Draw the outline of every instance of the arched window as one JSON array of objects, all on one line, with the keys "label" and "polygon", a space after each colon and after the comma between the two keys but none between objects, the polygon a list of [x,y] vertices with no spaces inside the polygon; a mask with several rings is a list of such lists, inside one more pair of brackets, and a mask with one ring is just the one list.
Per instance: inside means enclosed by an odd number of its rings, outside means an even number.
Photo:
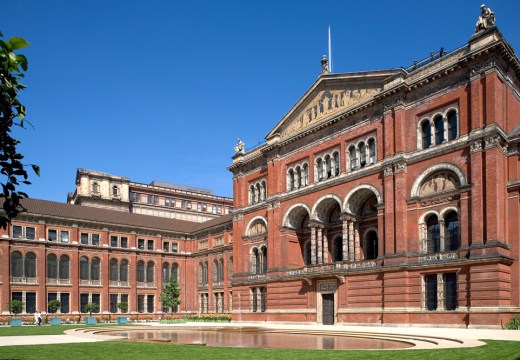
[{"label": "arched window", "polygon": [[151,283],[155,282],[154,281],[154,263],[151,261],[150,260],[147,264],[146,269],[146,282]]},{"label": "arched window", "polygon": [[360,160],[360,166],[362,169],[365,165],[366,167],[367,161],[366,146],[364,142],[362,142],[359,144]]},{"label": "arched window", "polygon": [[367,260],[373,260],[377,258],[378,256],[378,237],[376,232],[374,231],[369,231],[366,235],[364,247],[364,259]]},{"label": "arched window", "polygon": [[12,277],[16,277],[21,278],[24,276],[23,267],[23,261],[21,253],[17,251],[15,251],[11,253],[11,271]]},{"label": "arched window", "polygon": [[110,281],[118,281],[118,261],[115,259],[111,259],[109,265],[109,275]]},{"label": "arched window", "polygon": [[457,114],[455,110],[450,110],[447,115],[448,123],[448,140],[453,140],[457,138]]},{"label": "arched window", "polygon": [[289,190],[294,190],[295,188],[295,177],[293,169],[290,169],[289,172]]},{"label": "arched window", "polygon": [[30,278],[35,278],[36,276],[36,256],[34,253],[30,252],[26,254],[25,259],[25,264],[24,262],[25,267],[24,272],[25,270],[25,277]]},{"label": "arched window", "polygon": [[422,122],[421,126],[422,136],[422,148],[425,149],[429,148],[432,144],[431,143],[431,128],[429,120],[428,121],[427,119]]},{"label": "arched window", "polygon": [[179,280],[179,267],[177,263],[173,263],[171,269],[171,279],[172,279],[178,282]]},{"label": "arched window", "polygon": [[208,284],[208,264],[207,260],[204,264],[204,270],[203,275],[204,275],[203,279],[203,283],[206,284]]},{"label": "arched window", "polygon": [[114,185],[112,188],[112,195],[116,196],[120,193],[119,192],[118,186]]},{"label": "arched window", "polygon": [[258,248],[254,247],[252,251],[252,259],[251,257],[252,263],[252,271],[253,273],[258,274],[260,273],[260,260]]},{"label": "arched window", "polygon": [[320,158],[318,158],[317,161],[318,177],[318,181],[322,181],[324,178],[324,171],[325,173],[324,163],[322,159]]},{"label": "arched window", "polygon": [[168,263],[163,263],[162,270],[162,280],[163,284],[166,283],[168,283],[170,279],[170,268]]},{"label": "arched window", "polygon": [[301,168],[298,166],[296,169],[296,175],[297,181],[296,185],[299,189],[300,188],[303,186],[302,181],[302,175]]},{"label": "arched window", "polygon": [[95,257],[93,257],[91,263],[91,276],[90,280],[100,280],[100,262],[99,258]]},{"label": "arched window", "polygon": [[444,134],[444,121],[443,116],[439,115],[434,118],[435,134],[435,144],[438,145],[443,143],[445,139]]},{"label": "arched window", "polygon": [[251,204],[255,204],[256,203],[255,190],[253,185],[251,185],[249,189],[250,197],[250,202]]},{"label": "arched window", "polygon": [[376,146],[375,141],[374,139],[370,139],[368,140],[369,154],[369,162],[370,164],[374,164],[376,161]]},{"label": "arched window", "polygon": [[139,260],[137,264],[137,281],[142,283],[145,282],[145,265],[144,261],[140,260]]},{"label": "arched window", "polygon": [[335,262],[339,262],[343,261],[343,239],[340,237],[338,237],[334,239],[333,246],[333,261]]},{"label": "arched window", "polygon": [[260,183],[257,183],[256,186],[256,191],[255,191],[257,195],[258,202],[262,201],[262,188]]},{"label": "arched window", "polygon": [[267,271],[267,248],[266,246],[262,246],[261,250],[262,254],[261,267],[261,271],[262,273],[266,273]]},{"label": "arched window", "polygon": [[213,282],[215,283],[217,282],[219,277],[218,276],[218,262],[219,261],[215,260],[213,262]]},{"label": "arched window", "polygon": [[47,257],[47,278],[50,279],[57,279],[58,277],[58,263],[57,258],[55,254],[48,254]]},{"label": "arched window", "polygon": [[456,250],[460,247],[459,234],[459,222],[458,215],[455,211],[451,211],[445,218],[445,251],[451,251]]},{"label": "arched window", "polygon": [[309,173],[308,164],[304,164],[303,166],[304,178],[304,186],[307,186],[309,183]]},{"label": "arched window", "polygon": [[119,269],[119,273],[120,281],[124,282],[128,282],[128,261],[125,259],[123,259],[120,264]]},{"label": "arched window", "polygon": [[436,253],[440,251],[440,229],[438,219],[436,215],[431,215],[428,219],[426,224],[427,228],[427,253]]},{"label": "arched window", "polygon": [[59,278],[64,280],[69,278],[70,277],[69,272],[70,260],[68,256],[64,254],[60,256],[59,263]]},{"label": "arched window", "polygon": [[99,186],[97,182],[94,182],[93,185],[93,189],[92,187],[93,193],[97,194],[98,192],[99,194]]},{"label": "arched window", "polygon": [[326,167],[326,171],[327,179],[331,177],[332,175],[332,158],[328,155],[325,156]]},{"label": "arched window", "polygon": [[334,166],[335,168],[334,175],[337,176],[340,174],[340,161],[339,154],[340,153],[336,152],[333,154],[334,160]]},{"label": "arched window", "polygon": [[351,170],[355,170],[357,167],[357,152],[355,147],[353,146],[352,145],[349,149],[350,164],[350,168]]},{"label": "arched window", "polygon": [[203,264],[201,263],[199,263],[199,273],[198,271],[199,279],[199,285],[202,285],[203,283]]},{"label": "arched window", "polygon": [[89,266],[87,257],[83,256],[81,256],[80,259],[80,280],[89,280]]}]

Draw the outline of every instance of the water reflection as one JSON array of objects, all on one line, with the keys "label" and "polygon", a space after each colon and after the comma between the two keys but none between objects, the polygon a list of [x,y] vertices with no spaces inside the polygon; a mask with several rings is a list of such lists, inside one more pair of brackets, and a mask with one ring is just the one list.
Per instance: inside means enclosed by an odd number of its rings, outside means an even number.
[{"label": "water reflection", "polygon": [[201,329],[186,328],[171,330],[142,330],[108,332],[104,334],[126,337],[130,340],[167,341],[180,344],[198,344],[210,346],[237,347],[266,348],[311,349],[347,350],[352,349],[399,349],[411,347],[411,344],[396,341],[357,337],[323,335],[307,334],[296,334],[272,332],[255,328],[249,328],[239,329],[235,328]]}]

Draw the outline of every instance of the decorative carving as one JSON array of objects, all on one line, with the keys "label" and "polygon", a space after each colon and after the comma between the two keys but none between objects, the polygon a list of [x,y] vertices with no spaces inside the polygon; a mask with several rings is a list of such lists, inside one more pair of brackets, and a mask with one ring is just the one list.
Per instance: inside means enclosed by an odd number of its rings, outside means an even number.
[{"label": "decorative carving", "polygon": [[248,234],[250,236],[254,236],[262,234],[265,234],[267,231],[266,225],[263,220],[259,219],[258,219],[250,226]]},{"label": "decorative carving", "polygon": [[428,201],[421,201],[420,204],[422,206],[428,206],[451,202],[451,201],[455,200],[455,196],[447,196],[449,197],[445,197],[427,200]]},{"label": "decorative carving", "polygon": [[394,165],[394,171],[397,175],[397,173],[401,173],[406,172],[407,166],[408,165],[404,162],[398,162],[398,163]]},{"label": "decorative carving", "polygon": [[481,13],[477,21],[475,28],[475,33],[479,32],[495,25],[495,14],[491,11],[490,7],[486,8],[484,4],[482,4],[481,7]]},{"label": "decorative carving", "polygon": [[233,222],[235,222],[243,220],[244,217],[242,213],[234,213],[233,216]]},{"label": "decorative carving", "polygon": [[460,185],[458,177],[454,175],[451,171],[441,170],[430,175],[421,185],[419,192],[419,196],[425,196],[433,194],[440,192],[452,191],[457,189]]},{"label": "decorative carving", "polygon": [[485,144],[485,148],[487,149],[495,147],[500,147],[500,137],[497,135],[492,135],[494,136],[490,136],[484,139]]},{"label": "decorative carving", "polygon": [[236,146],[234,148],[235,154],[245,154],[245,145],[243,141],[239,138],[238,137]]},{"label": "decorative carving", "polygon": [[480,74],[496,66],[496,62],[495,58],[490,58],[490,59],[471,68],[470,72],[470,76],[472,76]]},{"label": "decorative carving", "polygon": [[394,170],[392,165],[389,165],[384,167],[384,174],[385,178],[387,176],[392,176],[394,174]]},{"label": "decorative carving", "polygon": [[482,144],[481,140],[477,140],[470,143],[470,153],[481,152],[482,150]]}]

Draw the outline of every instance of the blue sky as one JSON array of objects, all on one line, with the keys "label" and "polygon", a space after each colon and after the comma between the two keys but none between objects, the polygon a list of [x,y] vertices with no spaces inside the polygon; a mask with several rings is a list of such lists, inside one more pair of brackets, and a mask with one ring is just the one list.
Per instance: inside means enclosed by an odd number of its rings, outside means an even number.
[{"label": "blue sky", "polygon": [[[226,169],[230,164],[237,138],[242,138],[248,148],[256,146],[319,76],[321,56],[327,53],[327,27],[332,26],[333,70],[338,73],[405,67],[442,47],[449,51],[464,45],[472,34],[480,9],[481,1],[299,1],[225,1],[35,0],[2,1],[0,8],[4,37],[21,36],[32,44],[23,51],[30,61],[25,83],[28,87],[22,98],[35,129],[14,132],[22,142],[20,149],[26,156],[26,162],[41,165],[41,178],[32,177],[33,184],[27,190],[31,197],[65,202],[67,192],[74,191],[75,170],[80,167],[128,177],[134,181],[145,183],[158,180],[212,189],[216,195],[232,196],[232,175]],[[496,14],[498,27],[513,47],[520,48],[520,2],[503,0],[486,3]]]}]

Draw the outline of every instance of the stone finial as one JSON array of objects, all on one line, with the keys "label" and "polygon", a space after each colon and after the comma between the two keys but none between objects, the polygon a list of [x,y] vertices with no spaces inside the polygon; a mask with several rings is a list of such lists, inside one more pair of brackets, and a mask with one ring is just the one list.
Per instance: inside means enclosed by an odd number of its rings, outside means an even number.
[{"label": "stone finial", "polygon": [[322,74],[327,74],[329,73],[328,66],[328,59],[326,55],[323,55],[321,61],[322,70]]},{"label": "stone finial", "polygon": [[483,3],[481,6],[481,13],[477,21],[475,28],[475,33],[479,32],[495,25],[495,15],[491,10],[488,6],[488,9]]},{"label": "stone finial", "polygon": [[245,152],[245,145],[243,141],[239,138],[238,137],[236,146],[234,148],[235,154],[244,154]]}]

